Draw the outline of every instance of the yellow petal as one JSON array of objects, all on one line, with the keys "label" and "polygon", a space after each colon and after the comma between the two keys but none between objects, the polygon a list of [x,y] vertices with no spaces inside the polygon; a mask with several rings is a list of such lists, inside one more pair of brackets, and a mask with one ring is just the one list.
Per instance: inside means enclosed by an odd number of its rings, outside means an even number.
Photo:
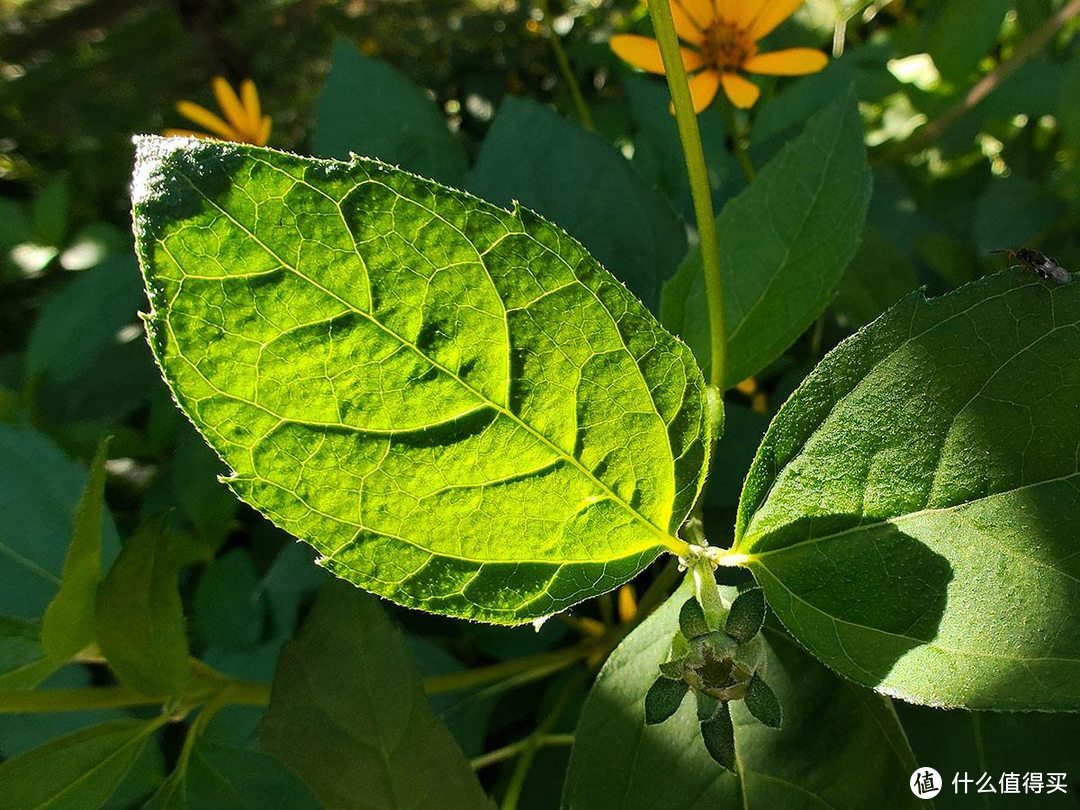
[{"label": "yellow petal", "polygon": [[717,19],[716,9],[712,0],[673,0],[672,6],[679,5],[696,24],[698,28],[704,30]]},{"label": "yellow petal", "polygon": [[770,0],[716,0],[718,16],[733,24],[737,29],[748,30],[751,24],[761,11],[763,6],[767,4]]},{"label": "yellow petal", "polygon": [[255,142],[256,145],[265,146],[269,141],[272,128],[272,118],[269,116],[264,116],[261,123],[260,130],[258,134],[258,138]]},{"label": "yellow petal", "polygon": [[743,63],[743,69],[749,72],[761,74],[783,76],[795,76],[818,72],[828,64],[828,57],[822,52],[814,49],[804,48],[793,48],[757,55],[750,58]]},{"label": "yellow petal", "polygon": [[262,113],[258,91],[254,82],[250,79],[246,79],[242,82],[241,89],[241,97],[244,108],[250,122],[261,125]]},{"label": "yellow petal", "polygon": [[699,23],[684,10],[683,0],[673,0],[671,4],[671,10],[677,34],[683,41],[693,45],[700,45],[704,40],[703,30],[705,26]]},{"label": "yellow petal", "polygon": [[203,107],[190,101],[179,101],[176,106],[177,111],[185,117],[220,137],[230,140],[238,140],[236,131],[223,120],[215,114]]},{"label": "yellow petal", "polygon": [[[654,40],[643,36],[635,35],[616,35],[611,38],[610,43],[612,50],[622,59],[632,65],[646,71],[662,75],[665,73],[658,43]],[[688,70],[695,70],[703,64],[703,58],[696,52],[686,48],[680,48],[684,66]]]},{"label": "yellow petal", "polygon": [[728,72],[722,75],[721,79],[726,95],[737,108],[747,109],[753,106],[760,94],[759,88],[747,79],[735,73]]},{"label": "yellow petal", "polygon": [[633,619],[637,612],[637,603],[635,590],[633,585],[629,584],[624,584],[619,590],[617,596],[618,616],[621,623],[625,623]]},{"label": "yellow petal", "polygon": [[688,82],[695,113],[699,113],[706,109],[714,100],[720,86],[720,75],[714,70],[706,70],[690,78]]},{"label": "yellow petal", "polygon": [[751,37],[756,41],[763,38],[794,13],[797,8],[802,5],[803,0],[766,0],[759,11],[754,17],[749,29]]},{"label": "yellow petal", "polygon": [[212,80],[212,88],[219,106],[234,129],[239,133],[246,133],[251,129],[250,120],[236,93],[224,78],[217,76]]}]

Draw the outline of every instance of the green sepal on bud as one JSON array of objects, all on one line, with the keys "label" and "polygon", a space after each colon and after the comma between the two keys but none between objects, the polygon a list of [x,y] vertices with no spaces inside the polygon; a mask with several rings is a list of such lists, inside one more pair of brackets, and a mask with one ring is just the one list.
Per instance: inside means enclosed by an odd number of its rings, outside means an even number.
[{"label": "green sepal on bud", "polygon": [[727,702],[720,701],[711,717],[702,721],[700,725],[701,733],[706,749],[712,758],[723,767],[734,773],[736,766],[734,730],[729,706]]},{"label": "green sepal on bud", "polygon": [[710,633],[710,629],[706,621],[703,609],[697,599],[691,597],[683,605],[680,611],[679,620],[680,632],[687,640],[692,640]]},{"label": "green sepal on bud", "polygon": [[756,672],[752,677],[748,685],[746,694],[743,699],[747,709],[754,717],[767,727],[779,729],[782,725],[783,719],[783,712],[782,707],[775,693]]},{"label": "green sepal on bud", "polygon": [[746,644],[758,634],[762,627],[765,619],[766,607],[763,591],[759,588],[753,588],[742,592],[738,595],[732,604],[725,625],[725,632],[741,644]]},{"label": "green sepal on bud", "polygon": [[661,676],[652,684],[645,698],[645,723],[651,725],[662,723],[676,713],[690,688],[688,684],[681,679],[677,680]]}]

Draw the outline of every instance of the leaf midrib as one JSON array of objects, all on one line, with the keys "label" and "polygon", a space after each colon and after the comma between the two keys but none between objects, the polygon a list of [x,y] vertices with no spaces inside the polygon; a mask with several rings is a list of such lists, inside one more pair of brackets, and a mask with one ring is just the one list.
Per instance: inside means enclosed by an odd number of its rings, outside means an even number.
[{"label": "leaf midrib", "polygon": [[211,206],[230,221],[286,269],[367,320],[464,388],[479,400],[522,427],[531,435],[573,466],[597,487],[628,512],[637,521],[645,525],[659,540],[659,544],[676,553],[682,553],[686,544],[654,524],[585,468],[577,458],[567,452],[504,406],[491,400],[446,367],[432,358],[374,317],[322,285],[286,261],[264,243],[242,223],[203,192],[187,174],[176,168],[176,175],[181,177]]}]

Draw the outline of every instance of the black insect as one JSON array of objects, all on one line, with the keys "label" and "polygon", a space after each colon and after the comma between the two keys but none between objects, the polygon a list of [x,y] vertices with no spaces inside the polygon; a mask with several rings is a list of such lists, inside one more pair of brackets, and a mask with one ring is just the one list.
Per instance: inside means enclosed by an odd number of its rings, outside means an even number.
[{"label": "black insect", "polygon": [[1006,255],[1010,268],[1017,267],[1033,272],[1041,278],[1050,279],[1060,284],[1068,284],[1071,280],[1071,275],[1054,259],[1038,251],[1026,248],[1006,249],[992,251],[992,253]]}]

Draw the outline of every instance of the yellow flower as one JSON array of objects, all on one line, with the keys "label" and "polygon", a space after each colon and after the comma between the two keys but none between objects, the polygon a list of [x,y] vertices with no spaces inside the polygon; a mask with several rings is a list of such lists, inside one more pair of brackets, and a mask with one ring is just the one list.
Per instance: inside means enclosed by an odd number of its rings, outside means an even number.
[{"label": "yellow flower", "polygon": [[[712,102],[721,85],[734,106],[745,109],[752,107],[760,95],[759,89],[737,71],[769,75],[795,76],[818,72],[827,65],[827,57],[822,52],[807,48],[795,48],[759,54],[757,43],[793,14],[804,0],[671,0],[671,8],[678,37],[689,46],[680,48],[685,69],[692,73],[689,82],[695,112],[701,112]],[[665,74],[658,43],[653,39],[636,35],[618,35],[611,38],[610,44],[615,53],[626,62],[652,73]]]},{"label": "yellow flower", "polygon": [[240,97],[223,77],[218,76],[213,79],[212,88],[218,104],[224,115],[224,119],[208,109],[190,101],[179,101],[176,106],[177,111],[186,118],[204,128],[207,132],[184,129],[167,129],[164,134],[168,136],[182,136],[204,138],[216,138],[265,146],[269,140],[272,124],[272,118],[262,114],[258,92],[254,83],[249,79],[242,81]]}]

